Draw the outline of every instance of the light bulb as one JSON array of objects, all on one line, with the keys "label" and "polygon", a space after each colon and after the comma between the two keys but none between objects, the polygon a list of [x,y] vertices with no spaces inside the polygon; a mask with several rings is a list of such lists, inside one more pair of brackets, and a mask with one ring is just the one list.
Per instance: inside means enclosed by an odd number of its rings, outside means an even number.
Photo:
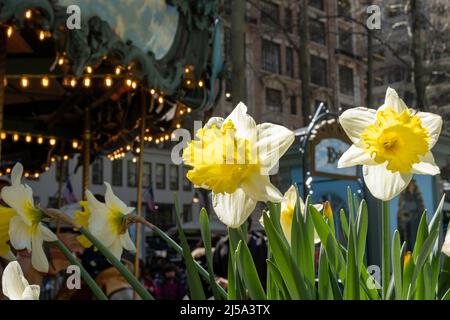
[{"label": "light bulb", "polygon": [[31,143],[32,139],[32,137],[28,135],[27,135],[25,139],[25,140],[27,143]]},{"label": "light bulb", "polygon": [[37,141],[39,143],[37,144],[42,144],[44,140],[42,137],[38,137]]},{"label": "light bulb", "polygon": [[49,81],[50,81],[48,77],[46,76],[42,78],[41,83],[42,87],[47,88],[49,85]]},{"label": "light bulb", "polygon": [[21,85],[24,89],[25,88],[29,86],[29,81],[27,77],[22,77],[21,80]]},{"label": "light bulb", "polygon": [[83,85],[87,88],[91,86],[91,79],[89,77],[85,77],[83,81]]},{"label": "light bulb", "polygon": [[49,140],[49,144],[52,146],[54,146],[56,143],[56,139],[52,138]]},{"label": "light bulb", "polygon": [[86,69],[86,71],[88,74],[92,74],[93,70],[91,66],[87,66]]},{"label": "light bulb", "polygon": [[113,83],[113,82],[112,78],[108,76],[108,77],[105,78],[105,84],[107,87],[111,87]]}]

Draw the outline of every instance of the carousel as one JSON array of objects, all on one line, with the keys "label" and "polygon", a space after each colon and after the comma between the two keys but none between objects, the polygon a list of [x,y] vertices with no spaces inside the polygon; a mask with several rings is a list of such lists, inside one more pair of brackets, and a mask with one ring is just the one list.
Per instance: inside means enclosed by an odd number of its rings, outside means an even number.
[{"label": "carousel", "polygon": [[[128,153],[132,153],[140,173],[142,169],[144,149],[148,144],[161,144],[171,139],[173,131],[183,127],[183,118],[193,112],[211,110],[220,94],[222,65],[220,37],[221,23],[218,17],[219,1],[147,0],[129,2],[114,0],[90,1],[86,0],[0,0],[0,80],[0,133],[0,175],[9,175],[16,162],[23,163],[25,178],[36,179],[55,162],[62,171],[64,162],[75,157],[83,174],[83,191],[89,188],[90,165],[97,157],[107,155],[111,161],[122,158]],[[70,264],[56,248],[50,255],[54,261],[50,273],[56,274]],[[141,214],[143,180],[138,173],[136,216]],[[72,251],[81,252],[79,246],[69,235],[65,243]],[[139,254],[135,255],[133,269],[137,275],[139,268]],[[140,233],[137,227],[136,236],[136,252],[139,253]],[[62,199],[62,181],[58,198]],[[61,232],[59,223],[57,233]]]}]

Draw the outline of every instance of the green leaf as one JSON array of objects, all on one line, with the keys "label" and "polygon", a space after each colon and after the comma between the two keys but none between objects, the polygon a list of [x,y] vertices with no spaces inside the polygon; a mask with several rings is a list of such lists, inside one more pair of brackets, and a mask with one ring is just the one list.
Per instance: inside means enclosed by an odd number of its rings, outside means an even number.
[{"label": "green leaf", "polygon": [[414,272],[411,280],[411,284],[409,289],[407,298],[410,299],[413,295],[415,292],[416,286],[416,282],[417,278],[422,270],[423,267],[428,258],[433,247],[435,241],[438,235],[438,231],[434,231],[434,232],[430,234],[421,247],[421,249],[416,261],[415,264]]},{"label": "green leaf", "polygon": [[233,267],[233,261],[232,256],[233,254],[230,249],[228,257],[227,280],[228,280],[228,287],[227,285],[228,291],[228,300],[237,300],[237,291],[236,286],[235,273]]},{"label": "green leaf", "polygon": [[366,201],[362,200],[358,210],[358,214],[356,222],[357,242],[356,241],[357,260],[358,272],[360,272],[363,265],[366,248],[366,243],[368,228],[368,211]]},{"label": "green leaf", "polygon": [[237,264],[240,276],[241,276],[245,285],[248,290],[251,299],[256,300],[266,300],[266,295],[262,286],[251,254],[246,243],[241,240],[238,244],[237,251]]},{"label": "green leaf", "polygon": [[390,223],[389,202],[387,201],[382,201],[382,269],[381,267],[382,273],[382,285],[383,299],[387,299],[387,294],[390,276],[390,249],[389,251],[390,245]]},{"label": "green leaf", "polygon": [[400,241],[400,236],[398,230],[395,230],[393,239],[392,252],[392,265],[394,282],[395,290],[395,299],[400,301],[403,297],[402,288],[403,290],[402,283],[401,263],[401,259],[400,252],[401,254]]},{"label": "green leaf", "polygon": [[341,227],[343,231],[345,238],[348,239],[349,229],[349,227],[347,217],[344,210],[342,208],[340,211],[340,217]]},{"label": "green leaf", "polygon": [[330,272],[329,265],[324,248],[321,245],[320,251],[318,271],[318,295],[320,300],[333,300],[333,294],[331,286],[329,274]]},{"label": "green leaf", "polygon": [[439,230],[442,224],[443,208],[445,200],[445,195],[443,195],[439,204],[431,221],[430,220],[429,228],[428,232],[431,233],[434,231]]},{"label": "green leaf", "polygon": [[355,232],[354,223],[352,220],[350,223],[350,230],[347,249],[347,255],[346,274],[344,292],[344,300],[359,300],[360,298],[359,273],[357,263],[355,237]]},{"label": "green leaf", "polygon": [[282,276],[278,268],[272,260],[267,260],[266,259],[269,272],[271,275],[284,300],[292,299],[291,298],[289,292],[286,286]]},{"label": "green leaf", "polygon": [[450,288],[443,296],[441,300],[450,300]]},{"label": "green leaf", "polygon": [[438,295],[441,296],[445,295],[445,294],[450,288],[450,257],[443,255],[443,264],[441,274],[439,280],[438,291]]},{"label": "green leaf", "polygon": [[199,218],[199,222],[200,226],[202,239],[205,249],[206,260],[209,274],[209,281],[215,300],[221,300],[222,297],[218,288],[218,285],[215,279],[214,275],[212,254],[211,235],[208,215],[206,210],[203,207],[200,212]]},{"label": "green leaf", "polygon": [[179,203],[177,196],[175,196],[175,200],[176,222],[177,226],[180,240],[182,245],[183,250],[183,256],[186,267],[187,275],[187,281],[190,289],[191,299],[198,300],[205,300],[205,296],[199,274],[197,269],[196,269],[194,260],[191,254],[190,248],[187,241],[182,227],[181,218],[181,211]]},{"label": "green leaf", "polygon": [[408,251],[405,255],[403,261],[403,291],[402,297],[407,297],[408,292],[411,282],[415,267],[415,265],[414,260],[412,256],[412,252]]},{"label": "green leaf", "polygon": [[421,218],[418,229],[414,248],[413,253],[413,257],[415,262],[417,261],[417,257],[420,251],[423,244],[427,238],[428,236],[427,214],[425,210],[424,211]]},{"label": "green leaf", "polygon": [[236,300],[244,300],[247,298],[246,291],[239,273],[237,262],[238,257],[237,256],[237,248],[239,241],[244,239],[240,229],[228,228],[229,240],[229,253],[231,256],[233,277],[236,294]]},{"label": "green leaf", "polygon": [[354,213],[353,200],[352,191],[350,187],[347,187],[347,201],[349,212],[349,220],[350,224],[355,220],[354,217]]},{"label": "green leaf", "polygon": [[292,257],[289,253],[287,245],[280,234],[276,231],[272,222],[267,213],[263,213],[264,224],[266,232],[275,262],[284,280],[290,295],[293,299],[312,299],[310,294],[305,286],[305,283]]}]

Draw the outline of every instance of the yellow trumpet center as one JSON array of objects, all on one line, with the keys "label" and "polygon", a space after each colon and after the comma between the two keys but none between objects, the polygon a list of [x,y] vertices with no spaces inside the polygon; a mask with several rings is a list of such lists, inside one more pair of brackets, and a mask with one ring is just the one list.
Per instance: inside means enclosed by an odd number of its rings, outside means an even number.
[{"label": "yellow trumpet center", "polygon": [[377,118],[374,124],[368,126],[364,131],[360,139],[364,144],[365,151],[371,155],[376,162],[380,164],[388,161],[387,169],[393,172],[407,173],[411,172],[413,164],[420,162],[419,156],[425,155],[429,150],[429,133],[422,125],[420,118],[416,115],[412,114],[409,110],[405,110],[400,114],[394,111],[390,106],[385,109],[377,112]]},{"label": "yellow trumpet center", "polygon": [[193,168],[187,172],[187,177],[194,185],[207,188],[216,193],[233,193],[249,176],[260,168],[254,146],[253,139],[250,139],[236,136],[236,128],[230,119],[219,128],[214,125],[209,128],[203,128],[198,130],[196,135],[199,139],[191,142],[183,151],[183,159],[185,164]]}]

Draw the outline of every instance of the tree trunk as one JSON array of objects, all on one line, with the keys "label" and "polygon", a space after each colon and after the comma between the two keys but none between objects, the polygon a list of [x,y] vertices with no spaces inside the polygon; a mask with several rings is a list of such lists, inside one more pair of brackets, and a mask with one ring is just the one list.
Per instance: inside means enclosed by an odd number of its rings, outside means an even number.
[{"label": "tree trunk", "polygon": [[310,114],[311,103],[310,102],[310,58],[308,46],[309,42],[309,27],[308,4],[308,0],[300,0],[299,27],[300,43],[298,55],[299,59],[300,74],[301,84],[302,112],[305,126],[308,121],[308,118]]},{"label": "tree trunk", "polygon": [[421,10],[422,6],[421,4],[421,0],[411,0],[412,33],[413,40],[412,47],[412,53],[414,64],[414,83],[416,92],[417,108],[425,111],[428,110],[426,99],[426,94],[425,77],[423,63],[423,57],[424,49],[423,51],[422,30],[422,21]]},{"label": "tree trunk", "polygon": [[233,0],[232,4],[231,25],[231,51],[232,73],[232,102],[234,106],[241,102],[246,102],[246,86],[245,63],[245,0]]}]

